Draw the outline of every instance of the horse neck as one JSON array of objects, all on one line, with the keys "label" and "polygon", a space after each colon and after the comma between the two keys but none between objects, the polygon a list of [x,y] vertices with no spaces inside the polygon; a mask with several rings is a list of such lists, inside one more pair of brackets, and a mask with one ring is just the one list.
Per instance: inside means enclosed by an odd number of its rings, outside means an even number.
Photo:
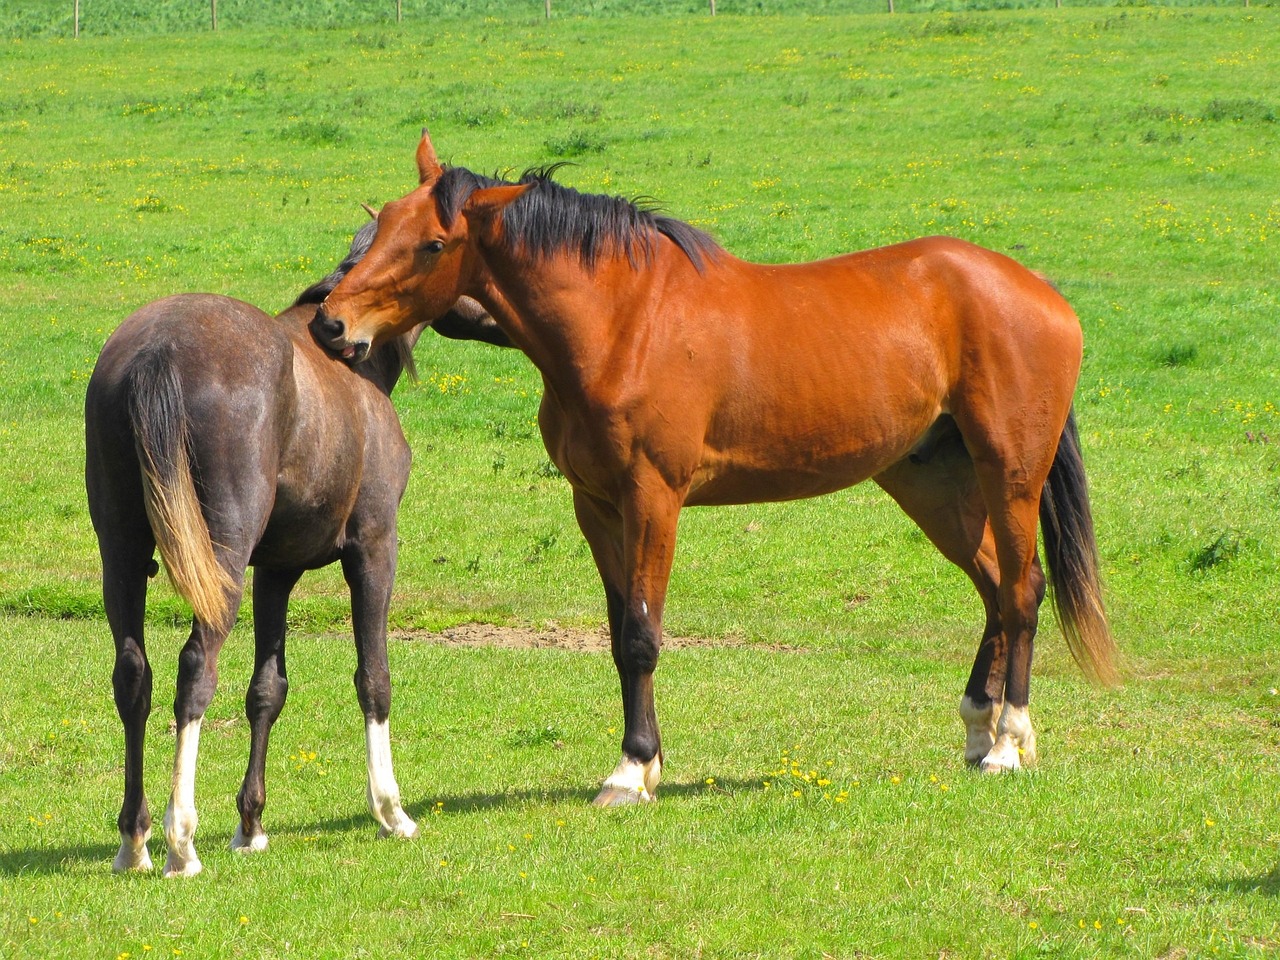
[{"label": "horse neck", "polygon": [[415,373],[412,351],[424,328],[419,326],[383,344],[362,364],[355,368],[359,373],[376,386],[380,391],[389,396],[406,370]]},{"label": "horse neck", "polygon": [[564,389],[576,381],[580,387],[589,384],[636,325],[631,320],[645,312],[634,308],[656,276],[650,266],[636,271],[625,257],[603,259],[591,270],[564,257],[550,264],[505,254],[488,262],[488,278],[476,298],[547,379]]}]

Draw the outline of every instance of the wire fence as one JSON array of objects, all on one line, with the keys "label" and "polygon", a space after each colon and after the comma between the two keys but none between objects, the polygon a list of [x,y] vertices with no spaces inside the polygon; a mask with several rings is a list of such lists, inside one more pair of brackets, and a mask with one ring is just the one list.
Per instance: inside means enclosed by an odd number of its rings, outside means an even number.
[{"label": "wire fence", "polygon": [[792,13],[818,15],[861,13],[926,13],[1075,6],[1157,7],[1272,7],[1280,0],[5,0],[0,5],[0,36],[11,38],[66,37],[176,33],[228,29],[316,29],[469,18],[513,20],[640,15],[754,16]]}]

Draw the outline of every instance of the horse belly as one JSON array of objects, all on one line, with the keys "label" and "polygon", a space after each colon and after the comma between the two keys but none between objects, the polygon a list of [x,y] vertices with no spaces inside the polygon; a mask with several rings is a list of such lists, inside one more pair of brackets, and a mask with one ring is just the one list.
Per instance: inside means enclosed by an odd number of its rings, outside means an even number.
[{"label": "horse belly", "polygon": [[710,506],[804,499],[828,494],[857,484],[875,475],[905,455],[908,444],[900,451],[896,446],[889,451],[865,451],[805,461],[796,459],[789,463],[772,463],[710,458],[696,473],[685,501],[688,506]]},{"label": "horse belly", "polygon": [[316,511],[275,510],[260,541],[255,547],[250,561],[252,565],[275,567],[314,569],[328,565],[337,559],[343,536],[343,525],[333,522],[332,518],[318,515]]}]

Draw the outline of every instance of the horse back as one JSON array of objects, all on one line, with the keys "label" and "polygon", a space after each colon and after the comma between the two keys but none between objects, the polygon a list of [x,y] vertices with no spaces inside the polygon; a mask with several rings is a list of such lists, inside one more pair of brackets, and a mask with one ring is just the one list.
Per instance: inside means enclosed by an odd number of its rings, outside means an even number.
[{"label": "horse back", "polygon": [[652,320],[658,332],[647,337],[645,360],[648,397],[630,407],[655,411],[641,431],[662,457],[683,447],[692,504],[809,497],[868,479],[907,455],[943,415],[995,406],[1044,405],[1054,417],[1066,416],[1080,363],[1080,325],[1064,299],[1039,276],[1009,258],[961,240],[939,236],[804,264],[766,266],[721,256],[701,274],[680,267],[669,274]]}]

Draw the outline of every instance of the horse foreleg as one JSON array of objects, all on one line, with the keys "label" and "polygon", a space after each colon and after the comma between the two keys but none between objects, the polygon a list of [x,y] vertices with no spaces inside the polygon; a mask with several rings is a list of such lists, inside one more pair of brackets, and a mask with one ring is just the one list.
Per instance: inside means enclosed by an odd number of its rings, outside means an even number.
[{"label": "horse foreleg", "polygon": [[395,565],[395,531],[393,527],[375,548],[364,547],[344,555],[342,562],[343,571],[351,592],[354,630],[357,649],[357,668],[354,680],[366,727],[367,797],[371,813],[380,826],[378,836],[418,837],[418,826],[403,810],[398,784],[394,775],[388,722],[391,696],[386,630]]},{"label": "horse foreleg", "polygon": [[635,498],[621,513],[584,495],[574,495],[578,518],[598,565],[605,588],[610,617],[612,655],[620,678],[624,719],[621,759],[593,802],[600,807],[653,801],[661,776],[663,759],[655,704],[653,676],[660,652],[662,615],[675,544],[680,498],[664,488]]},{"label": "horse foreleg", "polygon": [[271,570],[259,568],[255,572],[253,591],[255,634],[255,667],[246,695],[246,714],[250,727],[250,749],[247,770],[236,800],[241,819],[230,845],[232,851],[245,853],[266,850],[268,838],[260,819],[266,803],[265,765],[270,733],[284,706],[288,690],[285,656],[286,615],[289,594],[301,575],[301,570]]}]

